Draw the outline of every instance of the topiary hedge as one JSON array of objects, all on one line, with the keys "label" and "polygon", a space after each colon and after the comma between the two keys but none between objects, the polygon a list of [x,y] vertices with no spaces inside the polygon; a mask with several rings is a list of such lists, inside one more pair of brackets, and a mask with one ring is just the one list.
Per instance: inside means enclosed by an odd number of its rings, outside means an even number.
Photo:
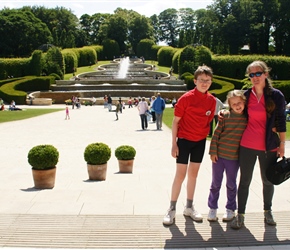
[{"label": "topiary hedge", "polygon": [[27,92],[32,91],[50,90],[50,86],[54,81],[54,77],[47,76],[43,77],[40,77],[28,76],[23,78],[18,79],[14,79],[14,81],[5,84],[0,87],[0,97],[5,101],[9,103],[13,100],[18,104],[21,105],[25,105],[26,103]]},{"label": "topiary hedge", "polygon": [[152,46],[156,44],[155,43],[152,39],[141,39],[137,46],[137,53],[136,53],[138,57],[144,56],[143,57],[147,60],[154,60],[155,57],[154,56],[152,52]]}]

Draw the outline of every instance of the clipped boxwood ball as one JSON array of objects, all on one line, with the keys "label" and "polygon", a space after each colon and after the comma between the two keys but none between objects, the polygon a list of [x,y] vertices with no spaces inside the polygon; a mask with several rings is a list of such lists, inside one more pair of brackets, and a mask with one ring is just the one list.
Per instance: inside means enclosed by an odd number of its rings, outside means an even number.
[{"label": "clipped boxwood ball", "polygon": [[136,152],[135,148],[129,145],[122,145],[118,147],[117,147],[115,151],[115,157],[119,160],[131,160],[135,158]]},{"label": "clipped boxwood ball", "polygon": [[90,143],[85,149],[84,154],[84,158],[87,163],[87,164],[96,165],[101,165],[107,163],[111,156],[111,150],[108,145],[107,145],[103,143]]},{"label": "clipped boxwood ball", "polygon": [[50,169],[55,167],[58,162],[59,157],[59,153],[57,149],[54,146],[50,145],[39,145],[32,148],[31,148],[28,154],[28,161],[30,165],[31,165],[33,169],[43,170],[44,169]]}]

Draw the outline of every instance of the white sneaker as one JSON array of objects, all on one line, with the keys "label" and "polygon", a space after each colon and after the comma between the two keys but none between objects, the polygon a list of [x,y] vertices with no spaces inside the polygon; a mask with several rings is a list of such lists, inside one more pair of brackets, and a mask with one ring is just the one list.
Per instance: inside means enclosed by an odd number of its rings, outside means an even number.
[{"label": "white sneaker", "polygon": [[164,216],[163,220],[163,224],[166,225],[172,225],[174,223],[176,211],[171,209],[171,207]]},{"label": "white sneaker", "polygon": [[235,212],[233,210],[227,209],[226,210],[226,211],[223,216],[223,219],[221,219],[225,222],[231,221],[235,216]]},{"label": "white sneaker", "polygon": [[217,209],[210,209],[209,212],[207,220],[211,222],[214,222],[218,220],[217,213]]},{"label": "white sneaker", "polygon": [[195,210],[193,206],[190,208],[185,207],[183,214],[184,216],[188,216],[192,218],[194,221],[199,222],[203,221],[203,219],[202,215]]}]

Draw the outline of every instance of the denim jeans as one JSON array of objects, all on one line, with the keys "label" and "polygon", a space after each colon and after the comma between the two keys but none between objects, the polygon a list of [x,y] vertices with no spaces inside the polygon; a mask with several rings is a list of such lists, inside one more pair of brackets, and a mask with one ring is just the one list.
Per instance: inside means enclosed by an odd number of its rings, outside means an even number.
[{"label": "denim jeans", "polygon": [[156,120],[156,126],[157,130],[161,129],[162,125],[162,121],[163,113],[158,113],[160,114],[156,113],[155,112]]},{"label": "denim jeans", "polygon": [[141,126],[144,131],[145,128],[146,130],[148,126],[147,119],[147,115],[146,114],[142,114],[140,115],[141,121]]}]

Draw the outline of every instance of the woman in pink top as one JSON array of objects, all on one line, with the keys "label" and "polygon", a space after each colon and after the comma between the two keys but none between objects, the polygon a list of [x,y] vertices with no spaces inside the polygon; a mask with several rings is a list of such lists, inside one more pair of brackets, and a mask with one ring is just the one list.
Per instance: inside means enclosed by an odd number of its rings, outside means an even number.
[{"label": "woman in pink top", "polygon": [[266,179],[266,169],[270,166],[276,163],[278,157],[283,157],[285,152],[285,136],[286,132],[285,109],[285,98],[281,91],[272,87],[269,75],[269,69],[265,62],[261,61],[253,61],[247,68],[246,72],[250,79],[253,86],[245,92],[247,103],[248,123],[241,140],[240,145],[239,161],[240,165],[240,180],[238,190],[238,214],[231,223],[231,227],[235,229],[240,229],[244,224],[244,215],[254,168],[257,158],[259,161],[261,177],[263,184],[264,222],[269,225],[275,226],[276,224],[271,211],[274,188],[273,184]]}]

